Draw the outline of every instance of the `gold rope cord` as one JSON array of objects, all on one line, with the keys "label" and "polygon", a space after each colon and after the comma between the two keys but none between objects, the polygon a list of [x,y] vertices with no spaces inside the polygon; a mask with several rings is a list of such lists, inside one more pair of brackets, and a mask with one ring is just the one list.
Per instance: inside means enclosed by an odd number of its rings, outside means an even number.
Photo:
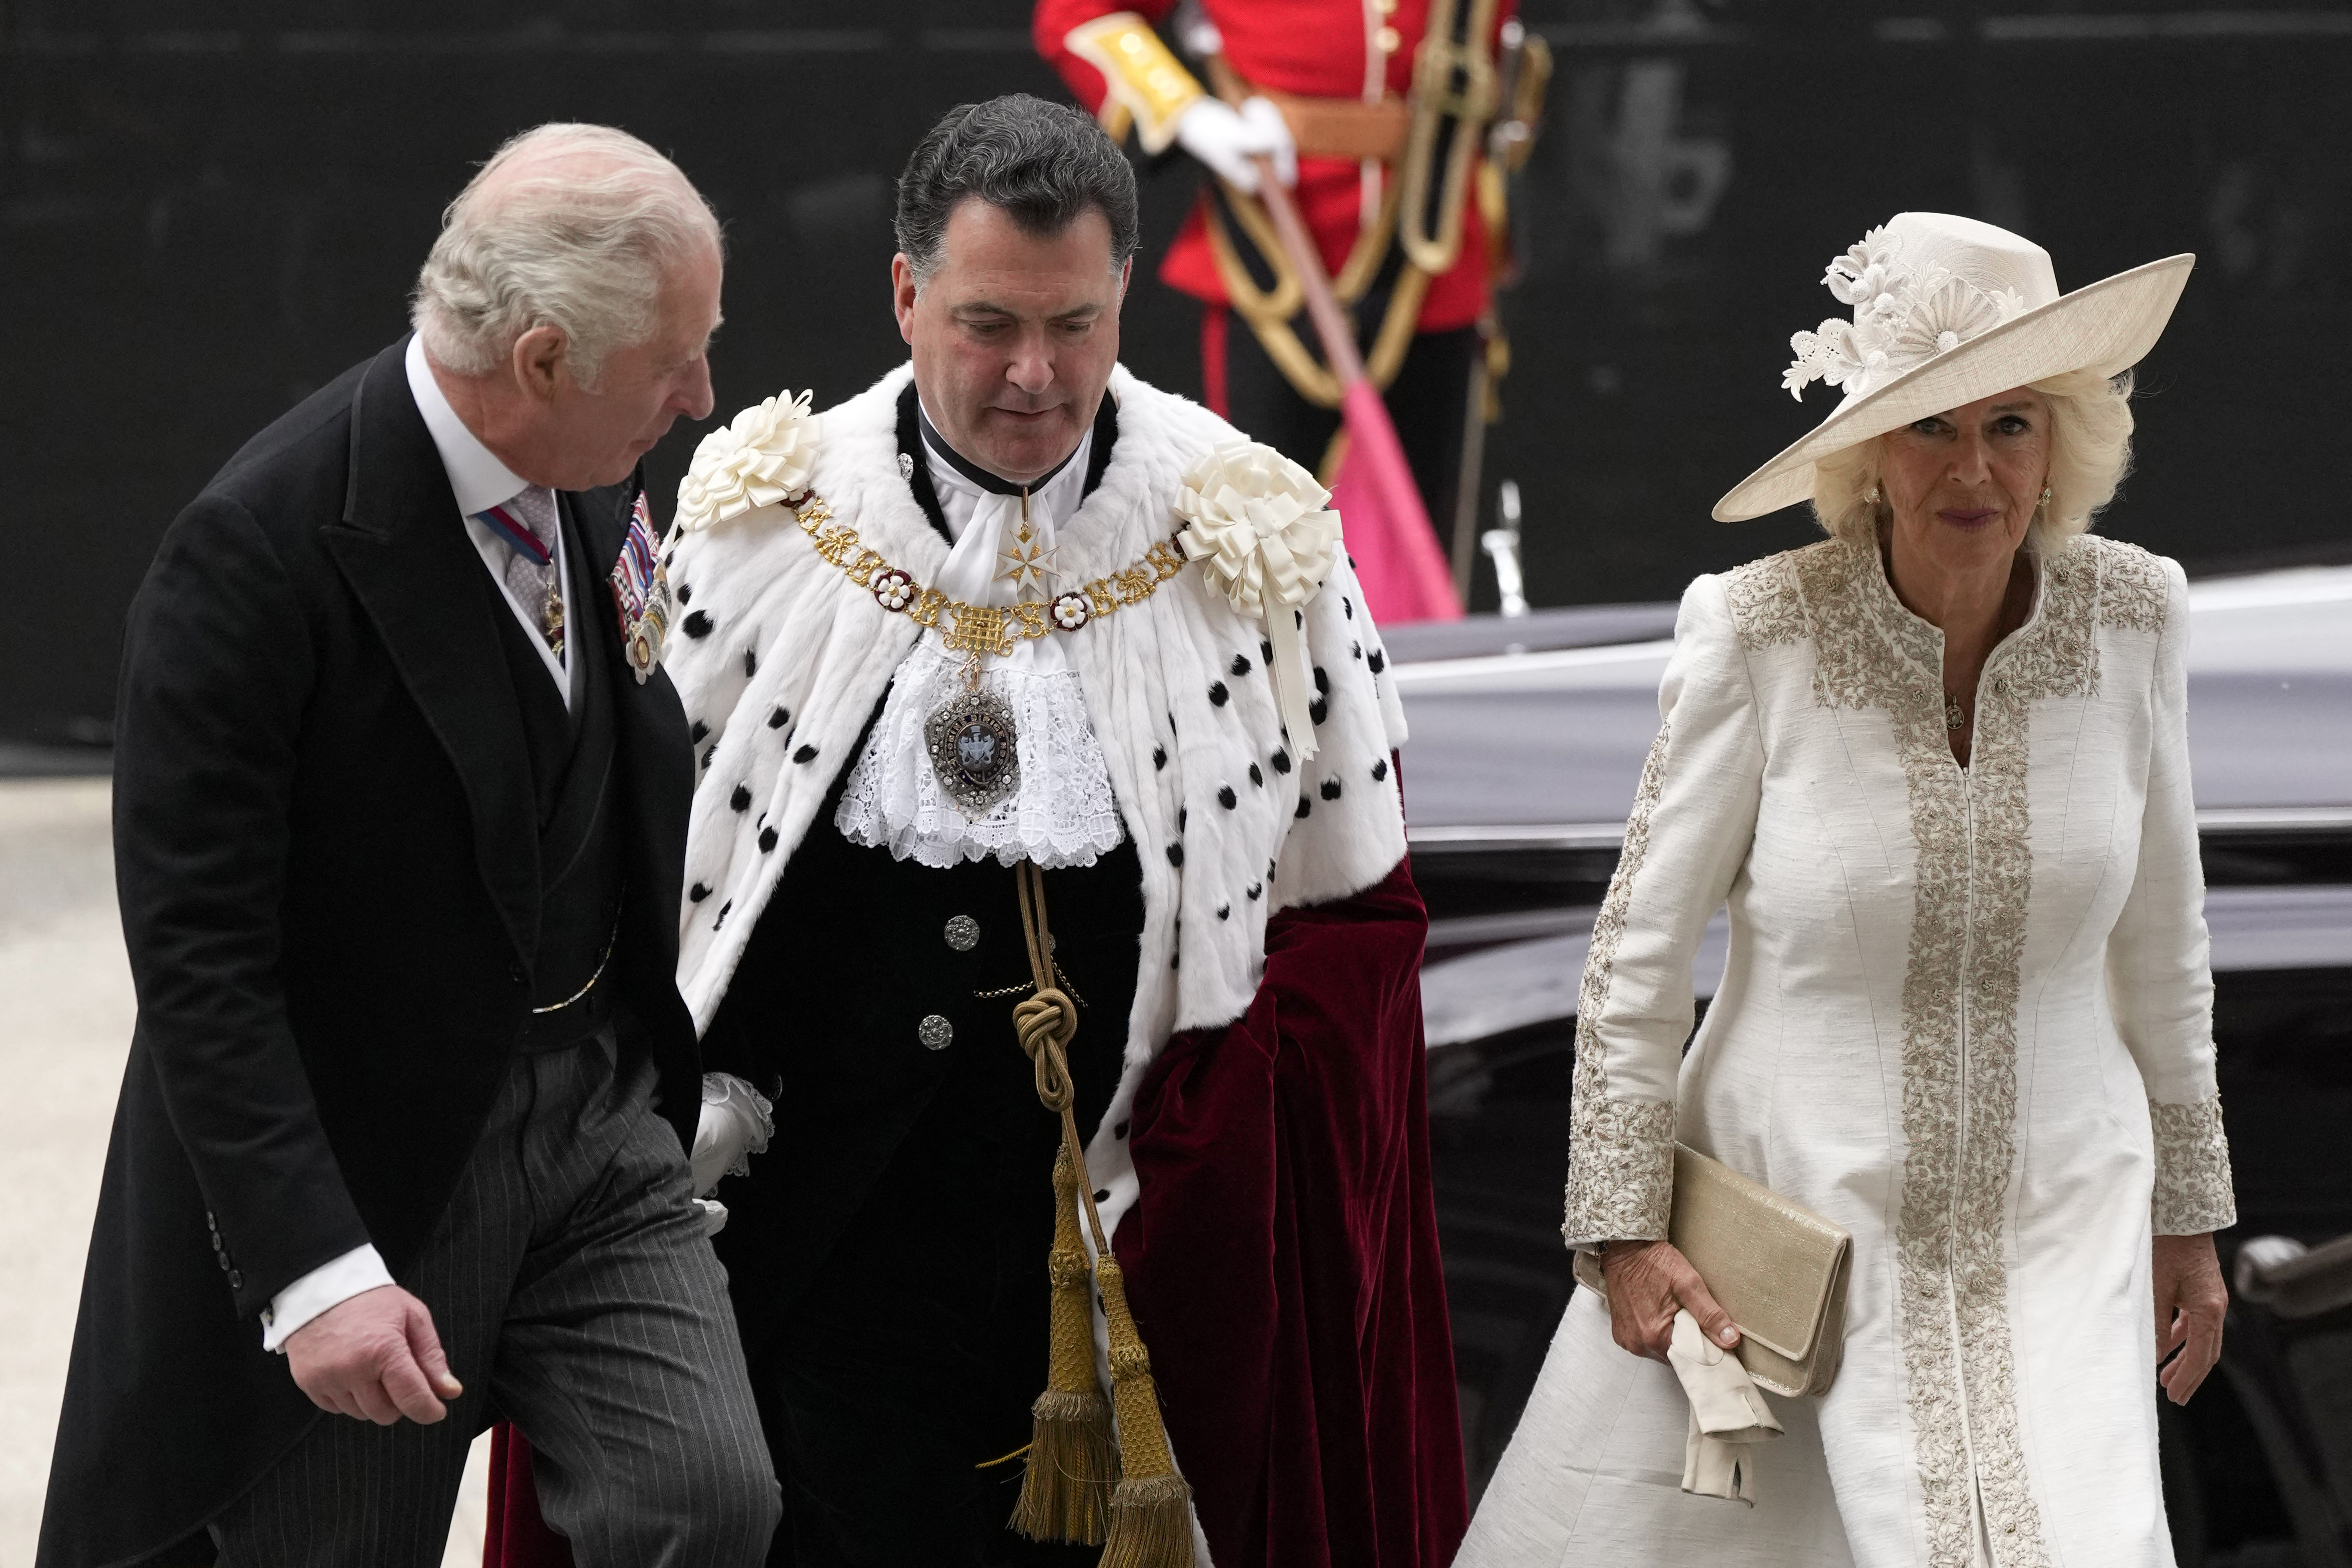
[{"label": "gold rope cord", "polygon": [[[1469,24],[1460,44],[1453,37],[1458,0],[1433,0],[1415,57],[1412,93],[1413,116],[1402,167],[1404,210],[1398,236],[1411,263],[1435,276],[1452,268],[1460,250],[1470,165],[1496,102],[1496,73],[1486,43],[1494,29],[1497,0],[1472,0]],[[1441,120],[1455,120],[1441,190],[1437,233],[1428,233],[1430,177]],[[1457,69],[1464,76],[1461,91],[1454,91],[1452,81]]]},{"label": "gold rope cord", "polygon": [[[1075,1089],[1066,1053],[1077,1028],[1076,1006],[1055,982],[1042,870],[1026,860],[1014,868],[1022,917],[1035,990],[1014,1008],[1015,1032],[1034,1069],[1039,1101],[1062,1120],[1062,1141],[1055,1165],[1056,1228],[1047,1265],[1053,1284],[1048,1386],[1033,1406],[1033,1437],[1020,1499],[1008,1525],[1029,1539],[1104,1544],[1101,1568],[1187,1568],[1192,1558],[1188,1486],[1176,1472],[1162,1427],[1150,1359],[1124,1296],[1123,1278],[1099,1220],[1075,1116]],[[1118,1427],[1116,1451],[1110,1441],[1108,1414],[1097,1379],[1081,1212],[1096,1248],[1093,1276],[1105,1309]]]},{"label": "gold rope cord", "polygon": [[[1244,230],[1277,279],[1273,291],[1259,289],[1235,247],[1218,204],[1211,203],[1206,211],[1206,237],[1228,298],[1293,387],[1306,401],[1327,409],[1339,407],[1342,392],[1336,377],[1305,345],[1291,324],[1304,301],[1301,287],[1266,214],[1255,199],[1227,185],[1224,192]],[[1382,392],[1392,382],[1412,343],[1431,276],[1408,261],[1401,267],[1366,365],[1367,377]],[[1388,181],[1375,225],[1363,230],[1332,287],[1342,308],[1354,305],[1370,287],[1387,252],[1398,214],[1397,184]]]}]

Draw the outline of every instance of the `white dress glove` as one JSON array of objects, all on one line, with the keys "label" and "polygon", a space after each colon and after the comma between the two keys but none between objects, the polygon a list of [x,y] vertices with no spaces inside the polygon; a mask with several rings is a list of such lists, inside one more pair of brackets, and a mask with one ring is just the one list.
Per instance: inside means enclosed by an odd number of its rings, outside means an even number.
[{"label": "white dress glove", "polygon": [[1735,1354],[1708,1340],[1688,1311],[1677,1311],[1667,1357],[1692,1404],[1682,1490],[1696,1495],[1735,1500],[1754,1507],[1758,1490],[1750,1447],[1782,1435],[1782,1427]]},{"label": "white dress glove", "polygon": [[1256,155],[1271,156],[1283,186],[1295,186],[1297,175],[1296,145],[1278,108],[1263,97],[1252,96],[1237,110],[1216,98],[1203,97],[1188,107],[1178,119],[1174,133],[1179,146],[1236,188],[1254,194],[1258,188],[1259,173],[1251,158]]},{"label": "white dress glove", "polygon": [[[727,1073],[708,1073],[703,1076],[699,1118],[689,1162],[696,1194],[708,1197],[726,1175],[749,1175],[749,1155],[765,1152],[774,1133],[771,1104],[744,1081]],[[725,1222],[723,1207],[709,1233]]]}]

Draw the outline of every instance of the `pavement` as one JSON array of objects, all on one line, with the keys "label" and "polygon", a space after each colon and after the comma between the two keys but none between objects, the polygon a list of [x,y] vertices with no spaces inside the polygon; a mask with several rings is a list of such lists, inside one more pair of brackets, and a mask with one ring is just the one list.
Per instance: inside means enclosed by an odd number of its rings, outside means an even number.
[{"label": "pavement", "polygon": [[[0,1568],[31,1568],[100,1175],[136,1009],[114,899],[108,781],[102,778],[0,779],[0,995],[8,998],[5,1029],[0,1029],[0,1077],[14,1092],[0,1098],[0,1317],[9,1329],[0,1335]],[[469,1568],[480,1561],[486,1444],[478,1444],[445,1562],[452,1568]]]}]

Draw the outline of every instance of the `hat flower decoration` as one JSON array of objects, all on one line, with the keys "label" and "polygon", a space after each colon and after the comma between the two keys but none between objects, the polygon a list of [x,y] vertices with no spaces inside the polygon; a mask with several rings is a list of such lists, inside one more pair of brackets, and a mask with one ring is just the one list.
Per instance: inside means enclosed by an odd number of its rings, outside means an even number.
[{"label": "hat flower decoration", "polygon": [[2017,316],[2026,308],[2025,297],[2014,287],[1984,288],[1936,265],[1916,269],[1905,263],[1901,238],[1883,225],[1870,230],[1860,243],[1831,262],[1822,281],[1837,299],[1853,308],[1853,320],[1828,318],[1816,329],[1794,333],[1790,345],[1797,357],[1784,374],[1782,387],[1800,402],[1805,386],[1817,380],[1857,395]]}]

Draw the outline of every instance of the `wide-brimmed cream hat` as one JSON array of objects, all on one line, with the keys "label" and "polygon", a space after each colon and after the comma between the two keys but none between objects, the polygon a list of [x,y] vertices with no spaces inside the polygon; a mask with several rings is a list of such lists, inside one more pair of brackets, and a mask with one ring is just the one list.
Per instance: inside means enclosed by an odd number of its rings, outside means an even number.
[{"label": "wide-brimmed cream hat", "polygon": [[1811,498],[1817,460],[1906,424],[2008,390],[2083,369],[2114,376],[2146,357],[2166,326],[2193,266],[2193,255],[2178,255],[2135,267],[2061,297],[2048,252],[2017,235],[1969,218],[1930,213],[1901,213],[1832,263],[1823,283],[1854,312],[1852,321],[1834,317],[1790,339],[1796,357],[1782,383],[1794,395],[1815,380],[1843,388],[1844,401],[1818,425],[1729,491],[1714,507],[1713,517],[1727,522],[1755,517]]}]

